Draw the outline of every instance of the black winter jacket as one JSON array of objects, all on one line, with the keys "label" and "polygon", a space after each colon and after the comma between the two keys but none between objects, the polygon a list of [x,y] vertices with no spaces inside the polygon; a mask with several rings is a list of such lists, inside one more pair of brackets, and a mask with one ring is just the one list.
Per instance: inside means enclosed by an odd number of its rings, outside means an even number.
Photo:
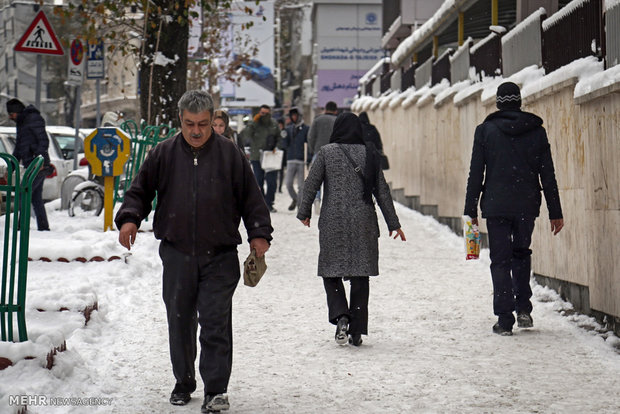
[{"label": "black winter jacket", "polygon": [[203,255],[236,247],[242,241],[238,228],[242,217],[250,240],[256,238],[263,238],[270,242],[273,230],[268,209],[246,157],[231,140],[213,132],[211,137],[195,156],[190,145],[185,141],[181,133],[159,144],[151,150],[126,194],[122,205],[115,218],[118,229],[126,222],[140,223],[150,213],[153,199],[157,193],[157,202],[153,225],[155,238],[170,242],[176,249],[191,255]]},{"label": "black winter jacket", "polygon": [[307,141],[307,138],[309,127],[302,123],[298,125],[290,125],[286,127],[286,136],[282,141],[282,148],[286,150],[287,160],[295,160],[304,161],[305,157],[304,152],[304,145]]},{"label": "black winter jacket", "polygon": [[44,165],[50,165],[50,160],[48,152],[49,144],[49,138],[45,129],[45,122],[40,113],[33,105],[29,105],[17,116],[16,123],[16,142],[13,155],[27,168],[36,156],[42,155],[44,159]]},{"label": "black winter jacket", "polygon": [[476,128],[466,195],[464,213],[473,218],[477,217],[477,205],[481,193],[480,205],[483,217],[512,216],[521,215],[535,217],[539,215],[541,200],[541,188],[544,193],[550,219],[562,219],[562,213],[549,142],[541,118],[533,114],[521,111],[498,111],[489,115],[482,124]]}]

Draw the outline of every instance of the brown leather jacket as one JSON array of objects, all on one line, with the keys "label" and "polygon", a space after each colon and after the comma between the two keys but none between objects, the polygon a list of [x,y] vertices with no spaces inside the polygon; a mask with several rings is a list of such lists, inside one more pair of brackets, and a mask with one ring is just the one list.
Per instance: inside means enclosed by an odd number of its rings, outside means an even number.
[{"label": "brown leather jacket", "polygon": [[251,169],[249,162],[237,146],[228,139],[212,132],[212,136],[196,155],[180,133],[156,146],[151,150],[124,197],[124,202],[114,218],[118,229],[126,222],[140,223],[150,213],[153,199],[157,193],[157,202],[154,218],[153,227],[156,238],[170,243],[179,250],[192,255],[202,255],[233,248],[242,242],[238,228],[242,217],[248,234],[248,239],[263,238],[270,242],[273,230],[268,209]]}]

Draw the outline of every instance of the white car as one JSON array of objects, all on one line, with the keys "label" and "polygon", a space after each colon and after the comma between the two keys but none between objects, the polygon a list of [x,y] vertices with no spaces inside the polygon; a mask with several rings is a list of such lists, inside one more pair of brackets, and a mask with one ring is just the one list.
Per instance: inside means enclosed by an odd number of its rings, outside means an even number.
[{"label": "white car", "polygon": [[[46,126],[46,130],[53,138],[57,143],[60,148],[62,156],[66,160],[73,160],[74,156],[75,136],[75,130],[73,127],[63,126],[51,126]],[[85,157],[84,152],[84,140],[86,137],[80,130],[78,133],[78,167],[83,167],[88,166],[88,162]]]},{"label": "white car", "polygon": [[[62,183],[64,179],[73,169],[73,159],[65,160],[63,156],[60,148],[56,140],[55,140],[48,131],[49,143],[49,147],[48,151],[51,165],[53,169],[52,173],[46,177],[43,187],[43,198],[46,202],[60,197]],[[7,153],[12,154],[15,145],[16,135],[16,128],[12,127],[0,126],[0,133]]]}]

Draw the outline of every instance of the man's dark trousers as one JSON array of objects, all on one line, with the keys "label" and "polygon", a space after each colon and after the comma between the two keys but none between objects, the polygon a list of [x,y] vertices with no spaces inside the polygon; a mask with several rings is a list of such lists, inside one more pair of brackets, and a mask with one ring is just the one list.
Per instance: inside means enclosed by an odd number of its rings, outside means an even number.
[{"label": "man's dark trousers", "polygon": [[236,247],[220,252],[197,256],[188,255],[176,249],[168,242],[162,240],[159,251],[163,266],[163,296],[167,312],[171,361],[179,392],[193,392],[196,387],[194,363],[196,356],[196,336],[197,324],[201,325],[199,339],[201,347],[199,370],[205,386],[205,394],[226,393],[232,367],[232,298],[240,277],[239,265]]},{"label": "man's dark trousers", "polygon": [[365,276],[363,277],[354,277],[348,278],[351,284],[350,297],[350,302],[348,305],[342,277],[324,277],[323,280],[326,293],[330,323],[337,324],[338,318],[343,315],[347,315],[350,320],[348,334],[368,334],[368,311],[369,289],[369,277]]},{"label": "man's dark trousers", "polygon": [[[267,206],[271,209],[273,205],[275,198],[275,194],[277,186],[277,179],[278,171],[272,171],[266,172],[262,169],[260,161],[253,160],[251,163],[255,177],[263,195]],[[265,193],[264,186],[265,180],[267,185],[267,190]]]},{"label": "man's dark trousers", "polygon": [[37,223],[37,228],[41,231],[45,230],[49,230],[49,226],[45,208],[44,203],[42,196],[43,185],[47,174],[47,169],[44,169],[39,172],[35,178],[32,185],[32,196],[31,201],[35,215]]},{"label": "man's dark trousers", "polygon": [[532,233],[534,228],[535,217],[519,216],[511,216],[509,217],[488,217],[486,221],[489,241],[491,264],[491,270],[494,292],[494,298],[493,302],[494,314],[498,316],[500,326],[506,329],[511,329],[515,321],[513,311],[529,313],[533,310],[530,300],[532,293],[530,286],[531,260],[531,253],[530,246]]}]

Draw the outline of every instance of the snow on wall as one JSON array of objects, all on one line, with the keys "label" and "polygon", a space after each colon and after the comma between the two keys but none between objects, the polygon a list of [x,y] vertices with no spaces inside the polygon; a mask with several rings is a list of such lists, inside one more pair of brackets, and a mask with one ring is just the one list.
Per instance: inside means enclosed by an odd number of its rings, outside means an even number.
[{"label": "snow on wall", "polygon": [[380,71],[384,63],[390,63],[390,59],[389,57],[385,57],[381,59],[371,68],[359,79],[359,84],[364,84],[369,80],[370,80],[373,75],[377,75],[378,71]]},{"label": "snow on wall", "polygon": [[529,25],[536,21],[541,21],[541,16],[546,15],[546,10],[542,7],[531,14],[525,19],[517,25],[505,35],[502,38],[502,46],[509,41],[514,37],[520,34],[529,27]]},{"label": "snow on wall", "polygon": [[612,85],[620,83],[620,64],[603,71],[595,72],[594,71],[602,68],[602,62],[593,62],[592,60],[591,68],[588,76],[582,76],[574,89],[574,98],[576,99],[594,91],[602,89]]},{"label": "snow on wall", "polygon": [[[392,54],[392,62],[396,67],[400,66],[407,57],[413,53],[419,42],[425,39],[443,22],[446,16],[450,13],[456,12],[457,8],[456,0],[446,0],[440,7],[435,14],[401,43]],[[463,3],[462,0],[458,4]]]},{"label": "snow on wall", "polygon": [[579,8],[583,7],[586,2],[590,2],[592,0],[574,0],[555,13],[543,22],[543,30],[547,30],[565,17],[572,13]]},{"label": "snow on wall", "polygon": [[620,0],[606,0],[605,3],[605,11],[611,10],[613,8],[619,5],[620,5]]}]

